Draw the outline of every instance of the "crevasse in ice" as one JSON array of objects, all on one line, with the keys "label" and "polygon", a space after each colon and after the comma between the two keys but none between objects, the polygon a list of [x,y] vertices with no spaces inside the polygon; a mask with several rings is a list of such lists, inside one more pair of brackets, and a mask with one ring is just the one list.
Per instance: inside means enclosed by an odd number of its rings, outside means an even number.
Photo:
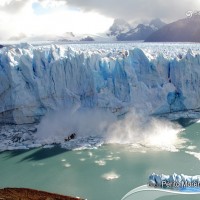
[{"label": "crevasse in ice", "polygon": [[53,111],[67,109],[97,108],[109,110],[117,114],[125,112],[132,108],[138,110],[142,110],[149,114],[156,114],[200,108],[200,54],[194,54],[189,49],[186,55],[172,58],[165,58],[161,53],[152,59],[139,48],[135,48],[128,50],[128,54],[123,52],[115,53],[101,50],[93,51],[83,51],[73,50],[67,47],[61,47],[54,45],[48,48],[40,47],[35,47],[27,44],[4,48],[0,52],[0,122],[6,122],[19,124],[24,123],[32,123],[37,121],[48,112]]}]

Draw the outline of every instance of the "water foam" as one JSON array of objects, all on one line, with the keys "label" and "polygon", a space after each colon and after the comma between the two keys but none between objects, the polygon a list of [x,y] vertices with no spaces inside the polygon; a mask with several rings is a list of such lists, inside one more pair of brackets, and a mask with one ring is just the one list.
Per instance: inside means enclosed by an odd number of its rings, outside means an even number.
[{"label": "water foam", "polygon": [[178,125],[169,121],[152,117],[147,117],[141,114],[136,114],[134,111],[126,116],[123,120],[119,120],[110,125],[108,132],[110,133],[107,136],[107,142],[109,143],[128,144],[132,144],[132,147],[136,149],[143,149],[147,148],[163,150],[172,151],[174,152],[183,147],[187,140],[180,137],[180,134],[183,129]]},{"label": "water foam", "polygon": [[[182,128],[178,125],[165,119],[161,119],[150,116],[133,111],[128,114],[122,119],[118,119],[113,115],[107,112],[95,110],[89,110],[91,111],[77,112],[67,112],[57,113],[45,118],[38,127],[38,133],[36,134],[37,142],[46,143],[58,142],[62,144],[62,147],[69,149],[77,149],[79,150],[88,149],[101,146],[102,142],[110,144],[110,143],[125,144],[132,144],[132,148],[143,152],[150,148],[154,150],[165,150],[174,152],[182,148],[187,141],[181,135]],[[64,138],[68,135],[73,132],[77,133],[77,139],[66,143],[64,142]],[[91,157],[91,153],[87,154]]]}]

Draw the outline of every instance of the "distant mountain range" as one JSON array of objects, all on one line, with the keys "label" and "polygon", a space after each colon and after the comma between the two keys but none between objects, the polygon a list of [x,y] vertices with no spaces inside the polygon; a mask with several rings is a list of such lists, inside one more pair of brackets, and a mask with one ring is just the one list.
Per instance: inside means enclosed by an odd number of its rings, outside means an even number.
[{"label": "distant mountain range", "polygon": [[17,36],[10,38],[10,41],[47,41],[70,42],[101,42],[124,41],[139,41],[141,40],[147,42],[200,42],[200,16],[192,16],[194,17],[182,19],[169,24],[167,24],[161,20],[157,18],[152,20],[148,23],[141,23],[136,26],[122,19],[115,19],[112,25],[107,32],[100,34],[82,34],[76,35],[71,32],[67,32],[61,35],[49,35],[31,36],[27,36],[23,34],[23,33]]},{"label": "distant mountain range", "polygon": [[163,27],[150,35],[145,41],[146,42],[200,42],[200,16],[192,16],[194,17],[182,19],[169,24]]},{"label": "distant mountain range", "polygon": [[109,33],[106,35],[111,36],[115,36],[118,41],[126,41],[139,40],[143,40],[147,39],[150,35],[159,29],[166,25],[166,23],[165,23],[159,19],[155,19],[149,22],[151,23],[147,24],[139,24],[135,27],[134,27],[130,24],[124,20],[120,19],[116,19],[111,27],[110,26]]}]

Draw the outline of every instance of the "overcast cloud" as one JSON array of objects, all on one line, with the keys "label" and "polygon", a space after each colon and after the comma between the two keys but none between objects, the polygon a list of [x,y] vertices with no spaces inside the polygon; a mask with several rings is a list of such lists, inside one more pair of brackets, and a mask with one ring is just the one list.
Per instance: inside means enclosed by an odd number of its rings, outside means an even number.
[{"label": "overcast cloud", "polygon": [[0,0],[0,10],[6,12],[11,13],[9,14],[14,14],[21,11],[21,9],[23,9],[26,4],[30,2],[29,0]]},{"label": "overcast cloud", "polygon": [[120,18],[137,23],[155,18],[160,18],[167,23],[186,17],[186,11],[200,11],[200,0],[0,0],[0,40],[11,38],[22,38],[26,36],[34,36],[50,34],[59,34],[70,31],[77,33],[82,33],[86,31],[88,33],[98,33],[105,32],[111,25],[114,18]]},{"label": "overcast cloud", "polygon": [[[89,11],[94,11],[112,18],[121,18],[129,20],[158,18],[169,20],[174,20],[186,17],[185,14],[188,10],[196,11],[194,10],[200,10],[200,0],[38,0],[40,2],[46,3],[46,5],[51,4],[55,4],[55,2],[65,2],[69,6],[83,10],[86,12]],[[0,8],[6,11],[11,13],[20,11],[20,9],[28,3],[26,2],[36,2],[37,0],[1,0],[0,4]]]},{"label": "overcast cloud", "polygon": [[108,16],[114,18],[123,18],[128,20],[153,18],[160,18],[165,19],[168,21],[179,19],[185,17],[185,13],[189,10],[200,10],[200,0],[66,0],[69,5],[77,7],[82,9],[86,11],[90,11],[92,10]]}]

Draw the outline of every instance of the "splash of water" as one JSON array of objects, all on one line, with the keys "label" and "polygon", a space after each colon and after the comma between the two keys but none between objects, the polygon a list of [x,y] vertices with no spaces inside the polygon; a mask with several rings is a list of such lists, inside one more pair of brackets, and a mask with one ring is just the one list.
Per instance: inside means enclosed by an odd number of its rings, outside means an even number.
[{"label": "splash of water", "polygon": [[122,120],[117,121],[109,126],[107,138],[108,143],[131,144],[133,148],[144,149],[144,147],[162,149],[162,150],[177,151],[178,149],[183,147],[187,140],[180,137],[180,134],[183,129],[178,125],[169,121],[152,117],[144,116],[143,114],[139,114],[135,112],[131,112]]},{"label": "splash of water", "polygon": [[107,112],[97,110],[93,111],[75,112],[76,113],[68,112],[56,113],[56,114],[48,116],[43,119],[41,123],[38,127],[38,132],[36,136],[39,141],[43,141],[45,143],[50,141],[53,142],[63,142],[65,137],[69,135],[74,132],[78,135],[79,138],[91,136],[97,137],[100,136],[104,139],[105,143],[132,144],[133,149],[139,149],[145,152],[145,148],[173,151],[178,151],[179,148],[182,148],[186,141],[186,139],[182,138],[180,134],[182,129],[179,125],[163,119],[159,119],[154,117],[150,117],[146,115],[133,111],[128,114],[122,119],[118,119],[113,115]]},{"label": "splash of water", "polygon": [[58,143],[63,142],[64,138],[68,136],[73,133],[77,133],[78,137],[96,136],[105,133],[107,128],[108,128],[109,124],[111,124],[115,121],[115,117],[110,113],[97,110],[86,110],[78,112],[73,112],[68,110],[63,112],[51,113],[47,115],[47,116],[43,118],[41,122],[38,126],[38,130],[36,134],[36,140],[45,143],[57,142]]}]

